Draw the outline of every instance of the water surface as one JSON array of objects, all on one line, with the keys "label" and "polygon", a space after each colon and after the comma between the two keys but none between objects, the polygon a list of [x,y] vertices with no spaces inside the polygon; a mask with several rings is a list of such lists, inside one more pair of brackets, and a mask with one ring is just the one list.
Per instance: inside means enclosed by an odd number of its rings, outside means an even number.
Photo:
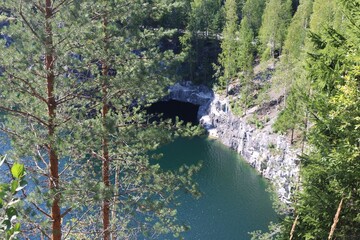
[{"label": "water surface", "polygon": [[202,169],[198,172],[195,178],[203,195],[198,201],[187,195],[180,198],[181,204],[178,209],[179,219],[191,226],[191,230],[187,232],[183,235],[185,239],[194,240],[243,240],[250,239],[248,232],[259,230],[266,230],[270,221],[276,221],[277,217],[275,212],[272,207],[272,203],[270,199],[270,194],[266,192],[267,182],[261,177],[235,152],[228,149],[223,145],[217,141],[198,137],[193,139],[183,138],[179,138],[174,142],[164,146],[159,150],[164,154],[164,158],[159,161],[160,165],[165,169],[175,169],[179,167],[183,164],[191,165],[202,161],[203,165]]}]

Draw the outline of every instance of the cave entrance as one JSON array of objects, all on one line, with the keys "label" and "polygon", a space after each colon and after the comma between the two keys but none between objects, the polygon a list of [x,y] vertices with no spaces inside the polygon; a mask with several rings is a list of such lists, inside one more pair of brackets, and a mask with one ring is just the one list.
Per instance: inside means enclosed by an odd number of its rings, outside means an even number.
[{"label": "cave entrance", "polygon": [[193,103],[182,102],[174,100],[171,100],[167,101],[162,101],[154,103],[146,110],[150,113],[157,114],[162,114],[161,118],[166,119],[171,119],[174,121],[177,115],[179,119],[187,123],[189,122],[194,124],[198,124],[199,122],[197,118],[197,114],[199,109],[199,105],[191,104]]}]

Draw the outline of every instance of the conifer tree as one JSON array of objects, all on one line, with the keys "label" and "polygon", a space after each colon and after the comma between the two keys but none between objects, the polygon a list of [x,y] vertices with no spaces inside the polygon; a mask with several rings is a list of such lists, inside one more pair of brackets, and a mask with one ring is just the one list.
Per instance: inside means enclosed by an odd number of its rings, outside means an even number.
[{"label": "conifer tree", "polygon": [[209,82],[212,77],[211,58],[215,54],[203,49],[211,44],[215,50],[217,47],[217,39],[219,34],[222,29],[224,22],[224,12],[222,4],[222,1],[216,0],[205,1],[203,0],[195,0],[190,2],[191,8],[189,15],[188,23],[185,34],[181,38],[181,40],[184,51],[187,55],[184,62],[188,65],[188,69],[184,70],[190,75],[187,78],[194,82],[199,83]]},{"label": "conifer tree", "polygon": [[[79,91],[81,84],[78,79],[83,69],[77,58],[71,54],[80,46],[75,40],[76,36],[76,30],[75,25],[69,24],[80,11],[71,1],[57,1],[45,0],[40,2],[5,1],[5,7],[11,14],[12,23],[3,31],[15,41],[8,48],[1,44],[2,65],[4,72],[1,78],[2,99],[0,108],[6,112],[6,125],[2,130],[6,132],[11,139],[14,152],[13,159],[23,162],[29,170],[28,178],[36,185],[36,189],[27,195],[25,207],[26,211],[21,214],[28,229],[36,229],[35,237],[45,236],[52,239],[61,239],[63,231],[63,221],[73,207],[73,203],[66,201],[66,191],[71,187],[70,180],[76,178],[71,170],[74,163],[70,157],[65,163],[65,158],[71,156],[71,152],[74,146],[68,141],[69,133],[76,132],[78,122],[74,116],[75,97],[82,94]],[[35,214],[39,216],[36,218],[29,218]],[[73,69],[78,69],[77,74]],[[31,232],[27,232],[31,237]]]},{"label": "conifer tree", "polygon": [[[84,146],[84,151],[93,153],[91,160],[102,167],[102,185],[105,191],[100,197],[102,208],[101,218],[95,218],[100,214],[96,211],[97,201],[93,202],[94,211],[82,220],[82,232],[86,232],[86,228],[94,228],[87,236],[106,239],[117,238],[136,238],[140,235],[156,238],[160,234],[172,234],[177,235],[187,229],[181,224],[176,222],[176,211],[171,206],[175,197],[174,193],[181,188],[194,192],[194,186],[190,185],[190,178],[194,169],[184,170],[176,173],[162,172],[157,165],[150,165],[148,152],[154,149],[164,142],[169,141],[176,127],[167,122],[161,123],[149,123],[144,107],[164,96],[166,88],[175,78],[169,79],[169,73],[176,59],[172,51],[160,51],[158,45],[161,38],[171,35],[172,31],[165,31],[147,26],[148,16],[153,8],[164,8],[160,1],[147,4],[140,1],[132,1],[130,5],[125,1],[102,1],[86,2],[81,6],[90,14],[84,21],[91,21],[84,35],[85,49],[83,53],[83,61],[90,65],[95,78],[87,91],[92,91],[91,103],[88,108],[98,113],[91,119],[84,121],[85,132],[93,126],[98,126],[83,137],[91,144]],[[102,225],[101,235],[97,229],[97,225]]]},{"label": "conifer tree", "polygon": [[241,99],[243,107],[245,113],[250,101],[250,97],[252,88],[253,70],[254,54],[254,44],[253,46],[254,39],[254,35],[247,17],[246,15],[242,20],[240,25],[240,29],[237,35],[238,42],[237,51],[238,55],[236,61],[237,59],[237,64],[241,73],[239,77],[240,77],[241,86]]},{"label": "conifer tree", "polygon": [[[2,97],[0,108],[6,112],[6,125],[2,129],[12,140],[13,153],[11,158],[24,163],[29,172],[27,176],[34,185],[24,197],[24,209],[21,213],[23,233],[26,237],[58,239],[67,238],[109,238],[110,233],[119,238],[135,238],[139,235],[177,234],[186,228],[176,221],[176,211],[172,208],[176,190],[183,189],[193,192],[194,186],[190,179],[194,168],[182,168],[181,174],[162,172],[158,165],[149,164],[148,151],[156,148],[162,142],[169,139],[170,132],[163,132],[173,127],[169,125],[149,124],[142,109],[147,104],[162,96],[170,75],[162,70],[172,68],[172,62],[163,63],[174,56],[167,52],[159,53],[157,44],[160,37],[165,36],[160,29],[147,28],[144,19],[159,2],[148,4],[140,0],[129,3],[124,1],[47,1],[42,2],[5,1],[5,7],[10,10],[13,22],[3,31],[15,41],[8,48],[1,42],[1,64],[4,70],[0,77]],[[98,169],[103,163],[103,181],[99,181]],[[101,202],[104,213],[99,219]]]},{"label": "conifer tree", "polygon": [[[306,77],[305,68],[305,61],[308,49],[306,49],[308,44],[307,38],[309,29],[310,17],[312,12],[313,0],[303,0],[298,7],[297,11],[294,16],[289,27],[282,54],[278,68],[276,72],[275,83],[275,87],[283,89],[282,93],[284,96],[284,112],[277,118],[277,122],[273,126],[276,131],[285,132],[290,129],[293,136],[295,128],[296,129],[304,128],[302,130],[306,131],[306,111],[304,103],[301,96],[305,96],[309,94],[310,84]],[[289,120],[290,116],[293,116],[290,122]],[[291,139],[291,144],[293,141],[293,137]]]},{"label": "conifer tree", "polygon": [[227,0],[225,3],[225,9],[226,19],[225,26],[223,32],[223,38],[221,43],[221,47],[222,51],[219,57],[219,62],[223,68],[223,74],[220,78],[219,81],[220,86],[228,91],[228,86],[232,80],[233,80],[237,77],[239,69],[237,63],[237,50],[236,52],[237,44],[236,36],[238,29],[238,20],[236,2],[235,0]]},{"label": "conifer tree", "polygon": [[342,25],[343,15],[340,7],[337,0],[331,0],[327,1],[321,0],[314,0],[313,9],[313,13],[311,17],[310,26],[311,31],[313,32],[320,33],[320,32],[325,30],[325,32],[328,27],[332,27],[338,30],[340,30]]},{"label": "conifer tree", "polygon": [[257,36],[262,22],[262,17],[265,6],[265,1],[263,0],[247,0],[244,5],[243,9],[242,10],[242,14],[243,18],[247,17],[249,24],[251,28],[254,33],[254,36]]},{"label": "conifer tree", "polygon": [[[310,153],[301,157],[301,191],[298,195],[299,200],[295,206],[298,217],[296,228],[293,233],[294,239],[356,239],[360,237],[358,216],[360,199],[359,188],[360,181],[358,173],[360,168],[359,133],[359,74],[359,20],[360,1],[341,1],[347,18],[343,20],[342,33],[330,28],[325,29],[319,34],[312,34],[311,39],[315,47],[310,55],[308,73],[311,80],[312,93],[307,102],[313,126],[310,130],[309,140],[312,147]],[[283,239],[288,238],[293,219],[288,219]]]},{"label": "conifer tree", "polygon": [[282,46],[286,36],[287,28],[289,24],[291,19],[292,7],[292,0],[267,0],[265,8],[262,18],[262,23],[261,27],[259,31],[259,39],[261,44],[261,48],[260,52],[262,53],[262,59],[266,60],[271,57],[273,58],[277,55],[281,55]]}]

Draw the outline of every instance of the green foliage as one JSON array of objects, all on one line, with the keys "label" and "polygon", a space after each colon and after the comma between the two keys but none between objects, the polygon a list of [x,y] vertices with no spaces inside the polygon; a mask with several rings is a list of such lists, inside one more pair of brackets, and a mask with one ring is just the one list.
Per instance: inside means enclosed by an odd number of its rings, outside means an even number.
[{"label": "green foliage", "polygon": [[261,0],[247,0],[244,5],[243,9],[242,10],[242,14],[243,18],[247,17],[250,26],[255,36],[257,36],[260,28],[261,27],[262,17],[265,6],[265,1]]},{"label": "green foliage", "polygon": [[[360,73],[358,63],[360,58],[359,47],[359,18],[360,2],[355,0],[351,7],[344,0],[345,12],[349,18],[344,22],[341,33],[331,28],[318,35],[313,33],[312,40],[314,47],[314,52],[310,55],[308,72],[312,82],[312,93],[307,101],[314,125],[311,129],[309,138],[312,148],[310,153],[301,158],[302,166],[301,174],[302,182],[302,187],[295,209],[300,218],[295,230],[294,239],[327,239],[340,199],[344,199],[344,204],[340,213],[340,218],[334,233],[334,239],[357,239],[360,235],[360,224],[358,215],[360,203],[360,180],[358,172],[360,171],[359,130],[360,101],[359,94],[360,90],[358,81]],[[288,231],[291,227],[292,218],[285,220]],[[288,237],[285,230],[282,240]]]},{"label": "green foliage", "polygon": [[234,100],[230,102],[231,112],[237,116],[241,117],[242,116],[244,115],[243,108],[243,107],[241,103],[239,100]]},{"label": "green foliage", "polygon": [[306,52],[308,48],[309,41],[307,39],[309,28],[310,17],[312,12],[313,0],[304,0],[306,1],[301,1],[293,18],[289,27],[286,39],[284,45],[283,53],[275,75],[274,88],[280,88],[284,97],[284,109],[279,115],[273,127],[276,132],[285,133],[289,130],[301,130],[305,135],[307,121],[306,117],[307,111],[304,102],[304,97],[309,95],[310,83],[306,75],[305,66]]},{"label": "green foliage", "polygon": [[270,223],[268,232],[263,232],[259,230],[255,231],[250,233],[251,236],[251,240],[271,240],[278,239],[276,238],[281,231],[283,231],[282,227],[280,224]]},{"label": "green foliage", "polygon": [[189,9],[187,26],[184,35],[180,37],[183,50],[186,55],[184,61],[183,68],[181,71],[183,78],[188,79],[198,84],[203,83],[201,84],[211,85],[212,83],[213,70],[212,65],[215,61],[220,50],[219,46],[218,35],[222,30],[224,23],[224,9],[220,0],[212,0],[208,1],[200,0],[195,0],[188,4],[192,7]]},{"label": "green foliage", "polygon": [[237,6],[235,0],[229,0],[225,2],[225,11],[226,19],[225,26],[223,32],[223,38],[221,43],[221,47],[222,51],[219,57],[219,62],[221,65],[223,70],[223,74],[219,79],[219,84],[222,89],[227,89],[230,82],[236,78],[238,74],[237,55],[237,50],[236,52],[237,46],[236,36],[238,29],[238,25]]},{"label": "green foliage", "polygon": [[343,14],[342,13],[340,5],[338,4],[338,0],[314,0],[313,7],[313,13],[311,17],[310,26],[311,31],[313,32],[317,32],[318,33],[323,31],[330,27],[340,30],[342,29]]},{"label": "green foliage", "polygon": [[248,121],[249,124],[253,124],[257,127],[256,128],[260,129],[264,128],[264,125],[266,121],[263,120],[259,118],[260,117],[256,114],[253,114],[249,120]]},{"label": "green foliage", "polygon": [[6,161],[6,156],[3,156],[0,162],[0,169],[4,170],[4,165],[8,165],[5,167],[9,167],[11,172],[12,178],[8,183],[4,182],[6,175],[1,176],[0,191],[0,236],[4,239],[8,240],[12,239],[16,239],[16,235],[18,235],[20,231],[20,224],[17,219],[19,215],[18,211],[19,205],[21,200],[18,194],[26,185],[27,183],[24,179],[26,173],[23,164],[15,163],[10,168],[10,164]]},{"label": "green foliage", "polygon": [[290,92],[288,97],[286,100],[286,107],[281,111],[272,127],[273,127],[274,131],[278,132],[283,134],[290,130],[294,131],[294,129],[304,129],[306,111],[306,107],[304,104],[304,97],[307,93],[300,90],[299,87],[294,87],[294,89]]},{"label": "green foliage", "polygon": [[262,23],[261,27],[259,31],[259,39],[261,44],[261,48],[260,52],[262,56],[262,60],[265,61],[269,59],[275,57],[275,52],[281,53],[282,47],[287,31],[287,29],[291,19],[292,5],[292,0],[270,0],[266,2],[264,13],[262,17]]},{"label": "green foliage", "polygon": [[[42,2],[36,7],[32,1],[5,1],[17,23],[1,31],[13,38],[14,42],[10,47],[0,46],[4,72],[1,76],[1,109],[7,111],[5,129],[12,143],[11,157],[35,170],[26,175],[35,183],[34,190],[30,192],[24,200],[24,207],[21,211],[21,225],[27,238],[50,238],[57,234],[49,217],[57,206],[60,212],[61,232],[69,238],[102,238],[102,216],[99,210],[104,200],[108,201],[112,212],[110,230],[114,238],[125,239],[134,239],[142,235],[156,237],[161,234],[179,235],[188,228],[177,221],[175,209],[177,192],[185,191],[197,196],[196,184],[190,179],[199,167],[185,167],[173,172],[163,172],[160,167],[149,162],[149,151],[179,135],[192,135],[198,132],[196,127],[186,127],[167,122],[151,123],[144,108],[167,94],[166,87],[174,82],[172,70],[178,66],[179,57],[170,49],[160,49],[160,39],[171,39],[174,30],[155,26],[170,14],[164,10],[183,12],[186,6],[172,1],[69,1],[59,2],[53,1],[55,10],[50,18],[44,18]],[[104,160],[104,140],[108,149],[110,185],[103,181],[100,169]],[[20,165],[15,165],[11,172],[17,177],[24,176]],[[52,68],[43,68],[51,56],[56,56],[51,62]],[[11,184],[12,190],[19,190],[19,185]]]},{"label": "green foliage", "polygon": [[298,7],[296,12],[291,21],[284,44],[284,49],[283,49],[285,57],[287,62],[297,62],[295,61],[303,62],[304,49],[308,30],[309,29],[310,17],[312,13],[313,5],[313,0],[303,0]]},{"label": "green foliage", "polygon": [[236,61],[237,59],[237,65],[241,73],[239,77],[240,77],[241,90],[240,91],[240,99],[244,109],[244,112],[246,112],[246,108],[250,106],[252,102],[251,95],[253,88],[252,80],[254,75],[253,70],[253,66],[255,50],[254,43],[254,34],[249,22],[247,16],[243,16],[245,17],[241,21],[240,28],[238,33],[237,38],[239,42],[237,47],[237,51],[238,55]]}]

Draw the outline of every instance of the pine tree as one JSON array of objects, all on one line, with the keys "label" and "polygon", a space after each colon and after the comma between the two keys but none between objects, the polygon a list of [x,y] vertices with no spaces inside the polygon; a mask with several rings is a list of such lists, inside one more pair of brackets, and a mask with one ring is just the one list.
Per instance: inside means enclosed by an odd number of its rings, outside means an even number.
[{"label": "pine tree", "polygon": [[292,4],[292,0],[270,0],[266,2],[265,10],[262,19],[262,23],[261,27],[259,31],[259,39],[261,44],[261,48],[260,52],[262,53],[262,59],[266,60],[271,57],[273,58],[277,55],[281,55],[282,46],[286,36],[287,28],[291,20]]},{"label": "pine tree", "polygon": [[[83,69],[77,58],[71,54],[80,46],[75,42],[77,28],[69,22],[81,11],[70,1],[58,1],[45,0],[40,2],[5,1],[5,8],[11,12],[12,23],[3,31],[15,41],[8,48],[1,44],[2,65],[4,70],[1,80],[2,99],[0,108],[6,112],[6,126],[2,130],[6,132],[11,139],[14,152],[13,159],[23,162],[29,170],[28,178],[36,185],[36,190],[27,195],[25,207],[26,211],[22,213],[25,225],[30,225],[30,229],[37,229],[36,237],[43,236],[53,239],[62,239],[63,218],[71,211],[73,204],[66,201],[66,190],[70,190],[71,186],[70,181],[76,177],[70,169],[74,163],[71,158],[65,162],[65,158],[71,155],[73,147],[65,133],[76,132],[78,122],[74,116],[75,96],[79,94],[81,84],[77,79]],[[33,214],[37,214],[39,218],[30,218]],[[79,73],[75,74],[74,69],[79,69]]]},{"label": "pine tree", "polygon": [[237,35],[238,42],[237,51],[238,55],[236,59],[239,70],[242,73],[240,77],[240,81],[242,86],[241,89],[241,100],[243,104],[243,109],[245,113],[250,101],[250,97],[252,90],[252,81],[253,77],[254,47],[253,43],[254,41],[254,35],[248,20],[246,16],[241,20],[240,29]]},{"label": "pine tree", "polygon": [[310,23],[310,28],[312,32],[314,32],[318,33],[322,31],[327,29],[328,27],[332,27],[338,30],[340,30],[342,25],[341,21],[342,23],[343,18],[341,9],[338,4],[338,0],[331,0],[327,1],[321,0],[314,0],[313,8],[313,12]]},{"label": "pine tree", "polygon": [[[177,235],[187,229],[176,221],[176,212],[171,205],[177,196],[173,193],[182,188],[194,193],[194,186],[190,179],[195,168],[183,169],[178,173],[162,172],[158,165],[150,165],[148,152],[174,137],[173,130],[179,130],[177,126],[173,126],[167,122],[159,123],[150,123],[144,108],[164,96],[166,88],[171,84],[174,78],[170,79],[170,71],[177,58],[172,51],[160,51],[158,45],[161,38],[170,36],[174,32],[155,29],[148,25],[148,16],[152,9],[163,8],[161,1],[145,4],[141,1],[132,1],[131,5],[124,1],[96,1],[96,4],[83,4],[81,9],[86,9],[89,14],[88,19],[83,20],[91,22],[84,37],[85,50],[82,54],[85,62],[90,65],[96,58],[96,64],[92,64],[91,72],[95,73],[93,83],[89,86],[92,93],[91,104],[88,108],[99,112],[93,118],[84,122],[85,132],[93,126],[99,126],[88,133],[85,141],[92,143],[84,146],[86,152],[91,152],[93,156],[91,160],[95,162],[97,166],[101,165],[102,173],[102,185],[105,191],[100,197],[102,208],[101,218],[95,218],[100,214],[96,212],[97,200],[93,204],[93,213],[86,216],[82,221],[81,232],[85,232],[88,228],[96,230],[87,233],[88,237],[108,239],[115,238],[136,238],[140,235],[149,236],[156,236],[170,233]],[[97,230],[99,224],[102,218],[102,228],[101,235]],[[82,235],[72,234],[78,238]],[[126,7],[118,8],[119,4]]]},{"label": "pine tree", "polygon": [[254,36],[257,36],[260,28],[261,27],[262,17],[265,6],[265,1],[263,0],[247,0],[244,5],[243,9],[242,10],[242,14],[243,18],[247,17],[249,23],[251,28],[254,33]]},{"label": "pine tree", "polygon": [[[293,18],[289,27],[282,54],[278,68],[276,72],[275,83],[276,88],[282,88],[284,97],[284,112],[277,118],[277,122],[273,126],[275,130],[284,133],[290,129],[293,137],[295,129],[301,129],[305,131],[307,122],[306,117],[306,108],[304,104],[302,96],[305,96],[309,94],[310,84],[306,77],[305,68],[305,61],[308,49],[307,48],[308,41],[307,39],[309,28],[310,17],[312,12],[313,0],[306,0],[301,2]],[[291,121],[287,120],[291,117]],[[291,142],[293,142],[293,138],[291,138]],[[305,132],[302,134],[305,136]]]},{"label": "pine tree", "polygon": [[221,43],[221,47],[222,51],[219,57],[219,62],[223,68],[223,75],[220,79],[219,85],[224,88],[228,91],[228,85],[237,77],[239,69],[237,63],[237,50],[236,52],[237,44],[236,36],[238,29],[238,18],[237,14],[236,1],[232,0],[227,0],[225,3],[225,7],[226,21],[225,26],[223,32],[223,38]]},{"label": "pine tree", "polygon": [[[189,13],[189,19],[185,34],[181,38],[183,48],[187,54],[185,61],[184,61],[188,68],[183,71],[189,73],[185,77],[196,83],[208,83],[212,78],[212,64],[211,60],[216,56],[218,49],[218,36],[224,24],[224,13],[221,1],[217,0],[206,1],[202,0],[191,1],[191,10]],[[208,48],[206,51],[203,49]]]},{"label": "pine tree", "polygon": [[[301,178],[302,189],[299,195],[299,199],[295,207],[299,217],[294,234],[294,239],[356,239],[360,237],[358,216],[360,199],[359,188],[360,181],[358,173],[360,169],[359,132],[359,82],[359,27],[359,20],[360,1],[342,1],[342,6],[345,6],[344,12],[348,18],[343,20],[341,33],[331,28],[324,29],[320,34],[312,34],[311,38],[314,48],[310,55],[308,73],[311,80],[312,93],[307,102],[313,126],[310,130],[309,140],[311,145],[311,152],[301,158],[302,167]],[[293,219],[289,219],[287,229],[289,230]],[[287,238],[290,231],[285,231],[283,239]]]},{"label": "pine tree", "polygon": [[[2,97],[0,108],[6,112],[6,125],[2,129],[12,140],[13,158],[24,163],[29,171],[28,177],[35,186],[24,197],[24,209],[21,213],[23,233],[26,237],[60,239],[67,237],[80,238],[109,238],[110,233],[119,238],[135,238],[139,235],[178,234],[187,228],[176,221],[176,212],[172,205],[176,197],[175,192],[183,188],[194,193],[194,186],[190,178],[195,168],[183,168],[176,173],[162,172],[158,165],[150,165],[148,153],[170,138],[174,126],[164,124],[149,124],[143,110],[145,106],[162,96],[170,74],[163,70],[172,68],[172,52],[160,52],[158,48],[159,38],[166,35],[162,30],[147,27],[145,19],[158,3],[148,4],[140,0],[129,3],[124,1],[63,1],[59,2],[47,0],[43,3],[7,1],[5,7],[10,9],[14,22],[3,31],[14,39],[14,43],[7,47],[1,43],[1,62],[4,72],[0,77]],[[99,167],[103,169],[103,178],[98,175]],[[101,204],[104,218],[99,218]]]}]

